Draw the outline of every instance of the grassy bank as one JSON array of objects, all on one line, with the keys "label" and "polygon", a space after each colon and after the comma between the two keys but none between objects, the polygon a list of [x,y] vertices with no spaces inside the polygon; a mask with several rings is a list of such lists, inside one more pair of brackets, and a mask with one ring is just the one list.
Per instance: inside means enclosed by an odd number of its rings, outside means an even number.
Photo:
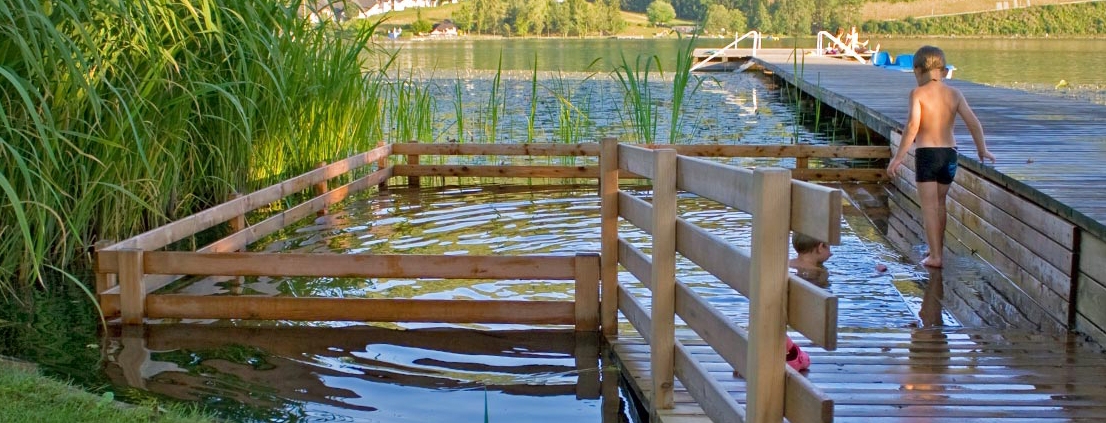
[{"label": "grassy bank", "polygon": [[98,423],[122,423],[145,422],[174,423],[197,423],[212,422],[217,420],[198,411],[171,406],[167,407],[156,404],[133,406],[123,405],[113,401],[110,395],[98,396],[78,389],[70,385],[41,375],[32,366],[0,358],[0,415],[5,423],[68,423],[75,422]]}]

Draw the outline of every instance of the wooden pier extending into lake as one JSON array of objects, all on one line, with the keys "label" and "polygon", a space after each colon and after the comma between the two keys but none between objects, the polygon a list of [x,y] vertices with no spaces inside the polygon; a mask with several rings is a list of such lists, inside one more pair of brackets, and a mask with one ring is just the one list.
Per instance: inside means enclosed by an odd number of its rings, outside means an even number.
[{"label": "wooden pier extending into lake", "polygon": [[[1069,330],[1106,339],[1106,192],[1100,163],[1106,162],[1106,108],[951,80],[964,91],[984,124],[1000,165],[986,168],[973,159],[970,141],[964,143],[962,168],[951,196],[948,242],[953,257],[944,271],[932,272],[928,286],[939,297],[981,275],[955,259],[985,263],[999,275],[986,277],[1021,320],[1000,328],[917,329],[893,328],[874,334],[838,333],[835,296],[785,272],[787,231],[799,231],[833,243],[839,239],[841,191],[792,180],[885,182],[882,169],[806,168],[807,160],[822,157],[889,158],[888,147],[780,146],[629,146],[606,140],[603,145],[446,145],[392,144],[357,155],[124,241],[97,249],[97,292],[106,313],[137,325],[149,318],[200,318],[470,322],[558,324],[605,334],[627,379],[657,421],[848,422],[1094,422],[1106,420],[1106,357],[1098,345]],[[599,178],[604,245],[599,257],[427,257],[275,254],[235,252],[295,221],[315,215],[355,192],[380,186],[396,176],[416,185],[419,177]],[[556,279],[576,279],[576,299],[563,302],[447,301],[377,300],[243,296],[197,297],[156,292],[186,273],[214,275],[287,275]],[[913,77],[848,61],[791,54],[763,50],[755,60],[765,70],[881,134],[897,145]],[[693,193],[754,215],[753,251],[740,251],[680,218],[674,204],[676,190]],[[742,326],[717,311],[679,282],[671,270],[676,253],[689,258],[749,299],[752,321]],[[920,240],[916,198],[909,175],[891,183],[888,236],[908,249]],[[600,160],[569,165],[486,166],[427,164],[419,158],[431,155],[597,156]],[[736,169],[690,156],[794,156],[797,168],[789,171]],[[783,365],[782,337],[785,323],[815,362],[809,372],[798,373]],[[159,251],[202,230],[229,223],[232,234],[194,252]],[[254,225],[246,225],[241,215],[294,194],[311,191],[314,197]],[[654,240],[648,254],[618,237],[619,218],[649,233]],[[617,267],[622,266],[653,292],[648,307],[619,285]],[[618,178],[648,179],[654,186],[649,201],[618,191]],[[326,182],[337,177],[349,183],[332,189]],[[618,313],[634,326],[618,328]],[[146,361],[140,357],[131,364],[140,370]],[[689,326],[675,325],[677,315]]]},{"label": "wooden pier extending into lake", "polygon": [[[1106,343],[1106,188],[1106,106],[1092,103],[989,86],[954,79],[944,81],[962,91],[983,124],[989,148],[999,159],[994,167],[979,163],[967,129],[958,121],[957,132],[961,169],[950,193],[947,246],[954,254],[973,256],[995,267],[1009,280],[996,283],[1014,306],[1025,311],[1033,329],[1051,332],[1077,330]],[[847,115],[890,140],[893,149],[897,147],[906,118],[908,93],[916,84],[912,73],[892,71],[851,61],[795,53],[791,50],[761,50],[753,60],[779,79],[806,92],[811,97]],[[918,203],[913,186],[913,159],[905,161],[910,170],[892,182],[897,189],[892,198],[889,235],[905,248],[920,243],[920,224],[910,216],[917,216]]]}]

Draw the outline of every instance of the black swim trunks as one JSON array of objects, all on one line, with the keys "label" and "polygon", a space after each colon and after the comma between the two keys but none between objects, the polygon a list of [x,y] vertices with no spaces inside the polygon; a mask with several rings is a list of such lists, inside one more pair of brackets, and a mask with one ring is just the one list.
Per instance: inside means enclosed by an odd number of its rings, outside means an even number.
[{"label": "black swim trunks", "polygon": [[957,152],[955,148],[947,147],[927,147],[923,148],[917,148],[915,152],[916,164],[915,168],[916,172],[916,182],[936,182],[947,185],[952,183],[957,169]]}]

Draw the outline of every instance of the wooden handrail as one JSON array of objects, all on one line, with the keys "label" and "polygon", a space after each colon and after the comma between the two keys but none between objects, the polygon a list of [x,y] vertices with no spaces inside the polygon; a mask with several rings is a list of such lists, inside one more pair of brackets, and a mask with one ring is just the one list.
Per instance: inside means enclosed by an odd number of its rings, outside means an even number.
[{"label": "wooden handrail", "polygon": [[[787,169],[744,170],[701,159],[678,157],[675,164],[660,165],[662,154],[640,146],[612,145],[614,141],[604,140],[603,152],[617,151],[617,170],[612,170],[614,159],[600,157],[601,168],[606,176],[620,170],[654,180],[650,203],[621,191],[604,192],[603,207],[615,206],[615,213],[654,237],[652,259],[620,237],[603,235],[604,253],[617,256],[604,263],[619,263],[651,290],[653,304],[649,312],[625,288],[617,287],[618,308],[650,344],[654,410],[668,407],[672,375],[677,375],[711,418],[722,421],[776,422],[786,418],[795,421],[824,421],[832,418],[832,399],[784,365],[782,327],[788,323],[819,345],[836,348],[837,297],[787,273],[788,233],[794,230],[833,244],[840,243],[841,191],[792,180]],[[675,207],[675,196],[668,194],[665,181],[669,172],[677,173],[677,188],[752,214],[754,222],[751,251],[738,248],[671,213],[657,211]],[[674,259],[677,251],[751,299],[749,332],[740,329],[691,290],[665,273]],[[734,406],[727,393],[689,356],[682,356],[683,344],[673,339],[673,329],[667,319],[677,314],[747,380],[747,403],[744,409]],[[668,231],[674,232],[675,247],[669,250],[663,242]],[[786,313],[786,309],[803,310],[793,316]],[[604,222],[617,219],[604,214]]]}]

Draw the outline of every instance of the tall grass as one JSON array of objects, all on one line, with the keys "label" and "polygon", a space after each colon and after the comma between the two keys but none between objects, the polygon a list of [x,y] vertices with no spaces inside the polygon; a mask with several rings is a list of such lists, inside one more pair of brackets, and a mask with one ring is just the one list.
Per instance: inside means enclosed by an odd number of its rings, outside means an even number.
[{"label": "tall grass", "polygon": [[69,0],[0,0],[0,222],[0,293],[8,298],[35,282],[46,287],[49,273],[87,263],[89,246],[99,239],[120,239],[225,200],[231,191],[248,191],[288,174],[310,169],[313,164],[371,148],[381,134],[378,76],[362,73],[362,62],[370,44],[371,30],[341,31],[316,26],[295,15],[299,6],[264,0],[153,0],[137,2]]},{"label": "tall grass", "polygon": [[465,114],[464,89],[465,81],[458,77],[455,81],[453,87],[453,102],[455,117],[456,118],[455,125],[457,132],[456,142],[465,142],[466,136]]},{"label": "tall grass", "polygon": [[537,52],[535,52],[533,66],[530,83],[530,94],[529,109],[527,119],[527,134],[526,143],[533,143],[535,136],[535,122],[537,113],[538,75],[538,59]]},{"label": "tall grass", "polygon": [[623,54],[621,64],[615,66],[614,73],[624,92],[624,101],[629,110],[630,125],[636,136],[638,141],[648,144],[655,143],[659,113],[659,104],[654,100],[649,82],[650,73],[654,63],[660,69],[660,59],[655,55],[649,56],[639,55],[632,65]]},{"label": "tall grass", "polygon": [[412,141],[429,142],[433,141],[433,119],[436,109],[436,101],[432,94],[432,87],[411,77],[395,81],[386,84],[390,87],[389,93],[386,120],[391,131],[389,133],[392,138],[392,142],[408,142]]},{"label": "tall grass", "polygon": [[493,77],[487,102],[483,112],[483,128],[484,142],[491,143],[495,143],[497,139],[497,132],[501,116],[505,112],[506,102],[506,92],[502,84],[503,61],[502,54],[500,54],[496,72]]},{"label": "tall grass", "polygon": [[[670,114],[669,139],[669,144],[677,144],[681,137],[681,110],[685,96],[693,95],[701,86],[704,80],[693,76],[691,69],[693,62],[693,46],[697,37],[693,35],[679,51],[677,55],[672,85],[672,98]],[[695,81],[694,85],[691,84],[693,77]]]},{"label": "tall grass", "polygon": [[[578,96],[577,89],[592,79],[597,73],[591,72],[575,83],[570,82],[561,74],[552,75],[543,86],[556,100],[557,106],[557,125],[554,131],[557,141],[567,144],[572,144],[583,142],[588,132],[595,128],[590,116],[591,99],[590,95]],[[595,59],[587,68],[591,67],[601,59]],[[572,158],[562,158],[566,161]]]}]

